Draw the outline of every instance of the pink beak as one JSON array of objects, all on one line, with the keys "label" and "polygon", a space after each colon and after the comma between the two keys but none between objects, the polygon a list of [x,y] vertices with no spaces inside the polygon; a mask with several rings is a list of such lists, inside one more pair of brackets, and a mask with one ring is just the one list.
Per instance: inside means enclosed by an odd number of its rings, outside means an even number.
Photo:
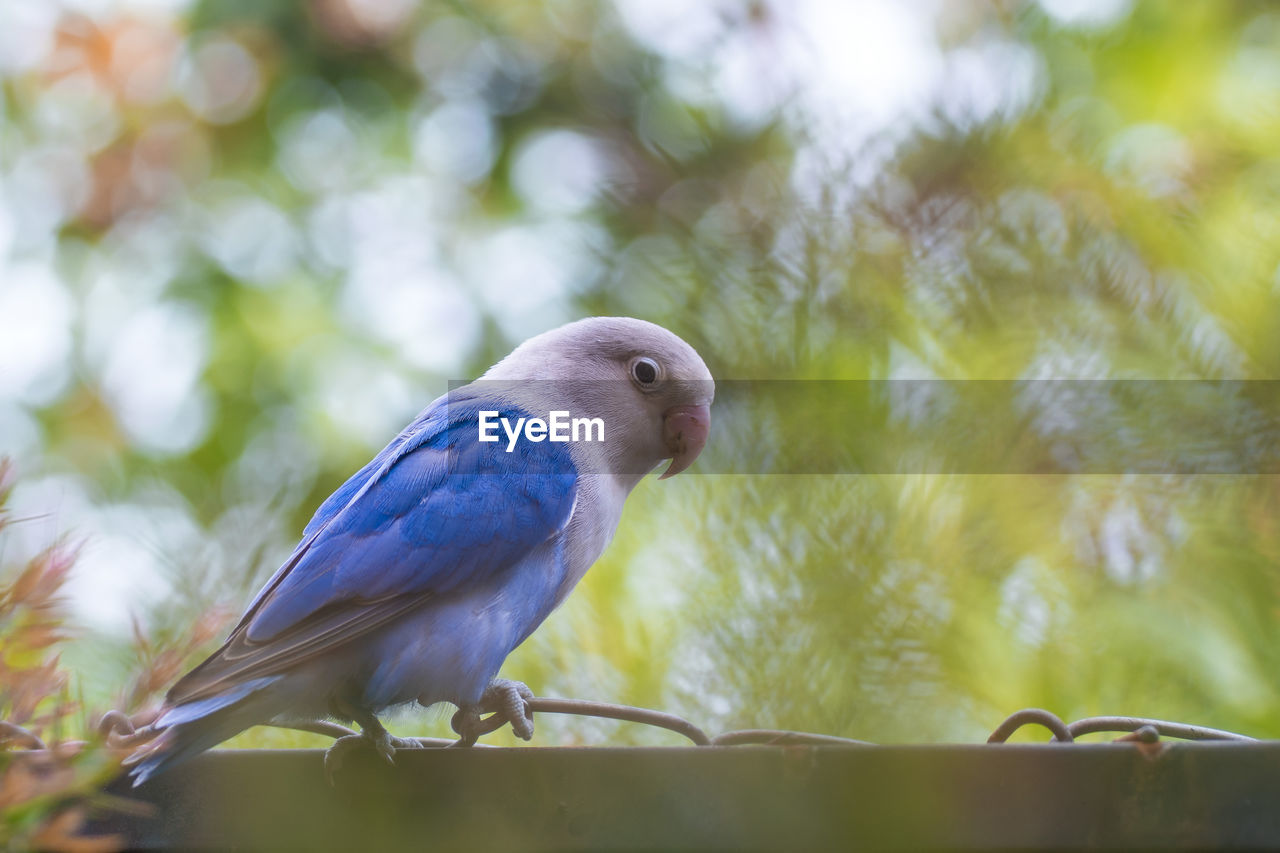
[{"label": "pink beak", "polygon": [[665,479],[683,471],[692,464],[704,447],[709,434],[711,418],[708,405],[683,405],[670,408],[664,414],[664,444],[672,455],[672,462],[659,479]]}]

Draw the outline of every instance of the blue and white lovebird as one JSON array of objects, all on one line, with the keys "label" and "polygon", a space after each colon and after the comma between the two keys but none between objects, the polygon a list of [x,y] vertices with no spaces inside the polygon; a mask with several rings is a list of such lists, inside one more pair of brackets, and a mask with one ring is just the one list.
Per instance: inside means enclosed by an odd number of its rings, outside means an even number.
[{"label": "blue and white lovebird", "polygon": [[334,718],[359,724],[363,733],[347,746],[368,742],[390,762],[396,748],[415,744],[389,735],[377,714],[406,702],[456,704],[455,726],[469,743],[482,713],[501,713],[524,740],[533,736],[528,687],[496,677],[503,662],[566,597],[604,550],[618,525],[625,499],[643,477],[668,458],[664,479],[686,469],[702,450],[709,432],[714,385],[706,365],[691,346],[660,326],[634,319],[599,317],[570,323],[524,342],[476,381],[435,400],[379,454],[323,502],[294,551],[255,597],[222,647],[174,685],[154,726],[161,734],[127,759],[135,784],[258,723]]}]

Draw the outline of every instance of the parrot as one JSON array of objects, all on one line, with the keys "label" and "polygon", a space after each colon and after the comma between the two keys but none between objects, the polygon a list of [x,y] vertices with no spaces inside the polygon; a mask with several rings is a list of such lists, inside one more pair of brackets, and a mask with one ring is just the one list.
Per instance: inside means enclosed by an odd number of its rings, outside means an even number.
[{"label": "parrot", "polygon": [[[660,325],[627,317],[588,317],[529,338],[477,379],[436,398],[386,447],[321,503],[292,552],[256,595],[219,649],[172,685],[151,727],[159,734],[124,760],[134,786],[256,724],[329,718],[359,725],[361,732],[337,740],[326,758],[350,747],[372,747],[386,760],[418,742],[391,736],[378,719],[386,710],[414,702],[426,708],[446,701],[458,707],[453,726],[470,746],[482,713],[500,713],[516,735],[528,741],[534,732],[527,685],[496,677],[506,658],[562,603],[615,535],[626,498],[646,475],[669,459],[662,480],[691,466],[708,440],[715,383],[696,349]],[[548,430],[548,422],[565,426],[569,417],[600,425],[569,441],[569,429]],[[500,440],[482,428],[502,421],[508,427]]]}]

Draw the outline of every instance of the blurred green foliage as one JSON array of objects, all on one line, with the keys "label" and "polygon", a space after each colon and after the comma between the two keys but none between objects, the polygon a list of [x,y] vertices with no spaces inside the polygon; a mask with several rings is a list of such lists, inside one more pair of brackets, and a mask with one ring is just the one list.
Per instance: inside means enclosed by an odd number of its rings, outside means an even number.
[{"label": "blurred green foliage", "polygon": [[[475,376],[525,336],[586,313],[632,314],[665,325],[696,345],[717,377],[730,379],[1279,378],[1280,362],[1280,13],[1264,2],[1139,2],[1098,27],[1068,23],[1033,2],[949,2],[927,14],[937,87],[890,122],[836,121],[802,89],[753,107],[715,81],[735,44],[763,90],[795,63],[788,4],[724,3],[701,50],[676,49],[633,22],[636,6],[568,0],[368,5],[340,0],[256,3],[203,0],[178,16],[59,17],[48,56],[4,77],[1,142],[9,223],[0,289],[42,288],[66,301],[66,350],[15,364],[0,397],[0,426],[33,484],[24,505],[74,525],[73,504],[148,552],[160,575],[98,560],[113,586],[156,591],[135,600],[156,637],[177,632],[214,607],[238,608],[280,560],[316,505],[452,379]],[[909,474],[879,476],[688,475],[636,490],[615,543],[565,607],[514,655],[505,671],[542,693],[634,703],[682,713],[707,728],[784,727],[880,741],[979,740],[1009,711],[1035,704],[1069,718],[1100,713],[1146,715],[1280,737],[1280,487],[1275,476],[973,475]],[[92,694],[111,696],[139,664],[127,641],[101,626],[70,653]],[[542,743],[668,742],[665,736],[594,721],[542,720]],[[803,434],[822,413],[799,408],[760,426],[781,443]],[[240,743],[313,743],[300,735],[254,731]]]},{"label": "blurred green foliage", "polygon": [[[91,812],[122,805],[99,789],[118,772],[118,758],[103,748],[85,749],[85,742],[73,739],[90,729],[86,709],[70,696],[71,674],[61,664],[57,649],[67,638],[64,622],[66,615],[60,592],[75,561],[75,551],[64,543],[56,543],[21,564],[0,563],[0,847],[7,851],[30,850],[106,851],[122,849],[120,837],[81,833]],[[14,484],[13,465],[0,457],[0,547],[7,543],[10,518],[7,504]]]}]

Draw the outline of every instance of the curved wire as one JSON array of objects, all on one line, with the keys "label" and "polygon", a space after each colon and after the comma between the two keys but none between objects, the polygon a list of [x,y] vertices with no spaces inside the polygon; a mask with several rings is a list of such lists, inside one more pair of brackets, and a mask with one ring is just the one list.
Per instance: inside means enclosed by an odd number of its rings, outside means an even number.
[{"label": "curved wire", "polygon": [[12,742],[24,745],[25,749],[42,750],[47,748],[44,742],[35,734],[22,726],[0,719],[0,745],[6,745]]},{"label": "curved wire", "polygon": [[535,697],[529,703],[533,712],[579,715],[620,720],[667,729],[687,738],[697,746],[711,745],[711,740],[702,729],[690,722],[673,714],[630,706],[582,700]]},{"label": "curved wire", "polygon": [[1074,738],[1067,724],[1058,717],[1047,710],[1036,708],[1028,708],[1015,712],[1005,719],[992,733],[987,740],[988,744],[1003,743],[1017,730],[1027,725],[1039,725],[1052,731],[1055,740],[1063,742],[1073,742]]},{"label": "curved wire", "polygon": [[1018,711],[1006,718],[988,738],[988,743],[1004,743],[1017,730],[1027,725],[1039,725],[1051,730],[1056,741],[1069,743],[1086,734],[1101,733],[1129,733],[1123,740],[1137,740],[1153,742],[1162,736],[1188,740],[1221,740],[1243,742],[1258,742],[1255,738],[1219,729],[1147,718],[1123,716],[1101,716],[1084,718],[1068,724],[1050,712],[1036,707]]},{"label": "curved wire", "polygon": [[[611,703],[569,699],[535,697],[527,701],[531,712],[575,715],[612,719],[665,729],[681,735],[697,746],[788,745],[870,746],[870,742],[816,733],[766,729],[736,730],[709,737],[704,730],[684,718],[661,711]],[[1050,711],[1029,707],[1009,715],[987,738],[989,744],[1005,743],[1018,730],[1029,725],[1042,726],[1053,734],[1055,742],[1071,743],[1082,735],[1106,732],[1125,734],[1117,740],[1156,743],[1161,736],[1188,740],[1257,743],[1257,739],[1229,731],[1169,721],[1127,716],[1101,716],[1084,718],[1068,724]],[[155,738],[162,731],[151,725],[137,725],[135,719],[150,720],[150,716],[131,717],[115,709],[102,715],[95,728],[111,748],[132,748]],[[0,745],[39,751],[48,748],[34,732],[13,723],[0,719]],[[293,729],[338,738],[356,735],[354,729],[326,720],[295,720],[267,723],[273,727]],[[496,713],[482,719],[475,733],[484,734],[497,730],[508,722],[503,714]],[[455,747],[463,742],[440,738],[407,738],[424,747]]]},{"label": "curved wire", "polygon": [[1218,729],[1153,719],[1122,716],[1100,716],[1081,719],[1071,723],[1068,728],[1074,737],[1099,732],[1137,732],[1148,727],[1163,736],[1187,740],[1221,740],[1251,742],[1257,742],[1256,738]]}]

